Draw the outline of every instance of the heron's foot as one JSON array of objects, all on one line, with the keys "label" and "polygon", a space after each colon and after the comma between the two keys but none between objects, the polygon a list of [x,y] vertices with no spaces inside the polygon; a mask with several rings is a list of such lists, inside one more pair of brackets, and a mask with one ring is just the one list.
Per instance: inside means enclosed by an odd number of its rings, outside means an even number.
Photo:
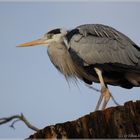
[{"label": "heron's foot", "polygon": [[102,105],[102,110],[104,110],[105,109],[108,102],[111,96],[110,92],[108,88],[104,86],[102,86],[101,90],[101,94],[96,107],[95,111],[99,110],[99,108],[103,99],[104,99],[103,106]]}]

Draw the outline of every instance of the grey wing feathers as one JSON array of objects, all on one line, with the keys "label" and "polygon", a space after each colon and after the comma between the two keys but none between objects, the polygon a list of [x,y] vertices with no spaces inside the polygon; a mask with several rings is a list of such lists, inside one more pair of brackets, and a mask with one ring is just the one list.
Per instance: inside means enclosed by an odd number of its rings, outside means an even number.
[{"label": "grey wing feathers", "polygon": [[96,24],[86,24],[88,25],[83,25],[76,27],[78,28],[80,33],[86,36],[88,34],[89,34],[100,37],[105,37],[114,39],[118,39],[119,35],[117,32],[117,31],[110,27],[104,25]]},{"label": "grey wing feathers", "polygon": [[[140,49],[133,41],[123,34],[111,27],[103,25],[97,24],[86,24],[88,25],[83,25],[79,26],[75,29],[73,30],[77,31],[67,37],[70,37],[68,42],[70,47],[80,59],[82,59],[85,64],[90,64],[88,65],[94,64],[115,63],[117,63],[130,66],[136,66],[140,67]],[[78,32],[77,30],[78,28]]]}]

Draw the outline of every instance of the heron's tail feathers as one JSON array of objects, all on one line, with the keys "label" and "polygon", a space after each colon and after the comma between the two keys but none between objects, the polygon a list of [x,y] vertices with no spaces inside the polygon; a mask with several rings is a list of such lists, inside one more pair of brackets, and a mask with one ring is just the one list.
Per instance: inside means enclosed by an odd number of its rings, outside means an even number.
[{"label": "heron's tail feathers", "polygon": [[140,72],[138,73],[127,73],[125,76],[126,79],[135,87],[140,87]]}]

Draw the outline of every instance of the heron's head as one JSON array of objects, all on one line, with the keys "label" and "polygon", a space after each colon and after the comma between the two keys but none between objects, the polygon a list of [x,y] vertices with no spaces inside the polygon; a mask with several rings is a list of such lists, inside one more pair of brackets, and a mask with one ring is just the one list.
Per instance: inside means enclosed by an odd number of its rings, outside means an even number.
[{"label": "heron's head", "polygon": [[26,47],[39,45],[48,46],[53,42],[59,42],[63,41],[64,36],[67,34],[67,31],[64,29],[57,28],[57,29],[52,30],[48,32],[45,34],[44,35],[42,38],[37,39],[30,42],[24,43],[17,46],[19,47]]}]

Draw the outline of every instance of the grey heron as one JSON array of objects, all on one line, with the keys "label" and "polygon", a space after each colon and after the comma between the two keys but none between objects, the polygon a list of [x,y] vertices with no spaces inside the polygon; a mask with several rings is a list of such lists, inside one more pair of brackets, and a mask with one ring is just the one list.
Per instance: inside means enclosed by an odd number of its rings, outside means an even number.
[{"label": "grey heron", "polygon": [[103,104],[102,109],[105,109],[108,102],[110,98],[110,92],[107,86],[108,85],[118,86],[129,89],[133,87],[140,87],[140,50],[139,46],[134,43],[131,39],[122,33],[113,28],[112,27],[100,24],[84,24],[86,25],[81,25],[71,30],[67,30],[59,28],[52,30],[48,32],[41,38],[33,41],[18,45],[19,47],[23,47],[39,45],[43,45],[48,47],[48,54],[51,61],[54,65],[67,79],[70,77],[77,79],[78,78],[88,84],[91,85],[93,82],[101,84],[101,93],[100,97],[96,106],[96,110],[98,110],[103,100]]}]

